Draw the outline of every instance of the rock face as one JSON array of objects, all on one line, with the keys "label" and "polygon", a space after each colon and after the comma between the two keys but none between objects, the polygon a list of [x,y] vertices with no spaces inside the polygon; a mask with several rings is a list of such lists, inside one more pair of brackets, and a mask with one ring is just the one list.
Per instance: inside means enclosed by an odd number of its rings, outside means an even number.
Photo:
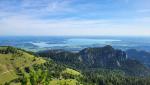
[{"label": "rock face", "polygon": [[80,53],[83,59],[83,62],[90,65],[92,67],[99,67],[108,68],[112,68],[121,67],[122,62],[126,60],[127,59],[126,54],[125,52],[120,50],[116,50],[110,46],[109,45],[104,47],[98,48],[88,48],[84,49],[81,51],[80,51],[79,55]]}]

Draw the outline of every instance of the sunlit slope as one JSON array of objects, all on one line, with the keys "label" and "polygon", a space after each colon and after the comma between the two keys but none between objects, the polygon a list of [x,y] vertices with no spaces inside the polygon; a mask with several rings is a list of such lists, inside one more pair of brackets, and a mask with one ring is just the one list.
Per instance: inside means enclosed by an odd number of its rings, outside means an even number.
[{"label": "sunlit slope", "polygon": [[[45,59],[39,57],[35,57],[32,53],[25,51],[24,50],[12,47],[4,46],[5,47],[0,47],[0,85],[6,84],[7,81],[10,85],[20,85],[23,83],[17,79],[21,79],[23,77],[17,74],[20,74],[20,70],[24,71],[23,75],[24,74],[28,76],[28,80],[27,83],[31,84],[32,85],[30,78],[34,76],[32,75],[30,74],[32,74],[30,70],[29,73],[25,71],[26,68],[34,68],[35,65],[39,67],[38,68],[38,70],[37,70],[35,69],[32,70],[35,72],[34,75],[35,76],[39,75],[39,73],[38,71],[39,70],[41,70],[43,72],[45,71],[40,69],[44,66],[44,68],[46,68],[48,73],[45,77],[49,78],[47,82],[49,82],[48,85],[67,85],[65,84],[72,85],[81,85],[77,79],[82,76],[78,71],[69,68],[61,67],[63,68],[56,66],[58,65],[53,62],[49,61],[50,64],[45,64],[46,62],[48,63],[48,61],[44,60]],[[53,74],[50,73],[53,72],[54,72],[54,75],[56,75],[58,74],[60,76],[53,76]],[[17,82],[14,82],[14,80],[17,80]],[[27,77],[25,78],[23,78],[24,81]],[[52,77],[47,77],[50,76]],[[41,74],[40,76],[42,76]],[[40,77],[39,78],[40,80]],[[37,79],[38,81],[38,78]]]},{"label": "sunlit slope", "polygon": [[61,79],[52,79],[49,84],[50,85],[83,85],[77,81],[77,79],[82,77],[81,73],[75,70],[68,68],[65,69],[65,70],[61,72],[61,77],[62,75]]},{"label": "sunlit slope", "polygon": [[0,47],[0,84],[2,84],[6,82],[8,82],[18,77],[17,73],[17,69],[21,69],[25,67],[29,67],[35,64],[40,64],[45,62],[46,61],[40,58],[38,58],[24,51],[17,49],[18,48],[9,47],[5,46],[7,47]]}]

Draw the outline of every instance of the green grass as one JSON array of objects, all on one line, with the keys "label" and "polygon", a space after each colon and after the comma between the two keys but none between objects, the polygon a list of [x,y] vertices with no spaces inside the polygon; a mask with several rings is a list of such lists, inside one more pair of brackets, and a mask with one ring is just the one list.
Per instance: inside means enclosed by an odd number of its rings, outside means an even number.
[{"label": "green grass", "polygon": [[69,68],[67,68],[61,73],[65,73],[70,74],[76,76],[82,75],[80,73],[80,72],[77,71]]},{"label": "green grass", "polygon": [[9,85],[21,85],[21,83],[12,83]]},{"label": "green grass", "polygon": [[3,84],[6,82],[10,81],[17,78],[19,76],[17,76],[15,71],[9,71],[8,69],[7,73],[1,73],[0,76],[0,83]]},{"label": "green grass", "polygon": [[[47,61],[43,60],[45,59],[39,58],[38,58],[32,55],[20,50],[17,51],[20,53],[22,53],[22,55],[20,55],[16,53],[12,54],[13,53],[4,54],[0,54],[0,84],[5,84],[3,83],[8,82],[12,80],[17,78],[18,76],[16,70],[16,68],[20,68],[21,69],[25,67],[29,67],[35,64],[41,64]],[[0,47],[1,50],[4,50],[8,47]]]},{"label": "green grass", "polygon": [[16,72],[14,67],[13,66],[12,61],[11,63],[11,59],[10,61],[12,55],[10,54],[0,54],[0,84],[2,84],[11,80],[17,78],[17,76],[15,72]]},{"label": "green grass", "polygon": [[74,79],[63,79],[61,80],[55,79],[51,81],[50,81],[49,85],[78,85],[78,81]]}]

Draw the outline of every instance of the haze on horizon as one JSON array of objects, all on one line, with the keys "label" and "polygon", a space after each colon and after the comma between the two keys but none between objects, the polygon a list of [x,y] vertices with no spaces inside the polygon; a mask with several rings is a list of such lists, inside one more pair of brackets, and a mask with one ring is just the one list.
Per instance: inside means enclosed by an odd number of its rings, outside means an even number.
[{"label": "haze on horizon", "polygon": [[59,36],[64,35],[85,36],[87,35],[90,36],[98,35],[123,36],[150,36],[150,0],[0,0],[0,36],[17,36],[15,35],[22,36],[26,35],[41,36],[47,36],[51,35],[55,36],[55,35]]}]

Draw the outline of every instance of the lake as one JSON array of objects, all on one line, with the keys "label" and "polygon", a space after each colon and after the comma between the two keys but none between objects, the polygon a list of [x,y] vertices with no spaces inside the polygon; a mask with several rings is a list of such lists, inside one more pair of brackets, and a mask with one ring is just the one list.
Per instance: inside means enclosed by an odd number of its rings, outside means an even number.
[{"label": "lake", "polygon": [[107,45],[111,45],[116,48],[125,50],[128,49],[134,49],[145,50],[150,51],[150,38],[148,37],[127,37],[103,36],[95,36],[91,37],[87,36],[82,37],[70,36],[36,36],[10,36],[2,36],[4,37],[0,37],[0,45],[3,46],[12,46],[21,48],[34,51],[44,50],[51,49],[61,49],[74,51],[78,51],[85,48],[90,47],[101,47]]}]

